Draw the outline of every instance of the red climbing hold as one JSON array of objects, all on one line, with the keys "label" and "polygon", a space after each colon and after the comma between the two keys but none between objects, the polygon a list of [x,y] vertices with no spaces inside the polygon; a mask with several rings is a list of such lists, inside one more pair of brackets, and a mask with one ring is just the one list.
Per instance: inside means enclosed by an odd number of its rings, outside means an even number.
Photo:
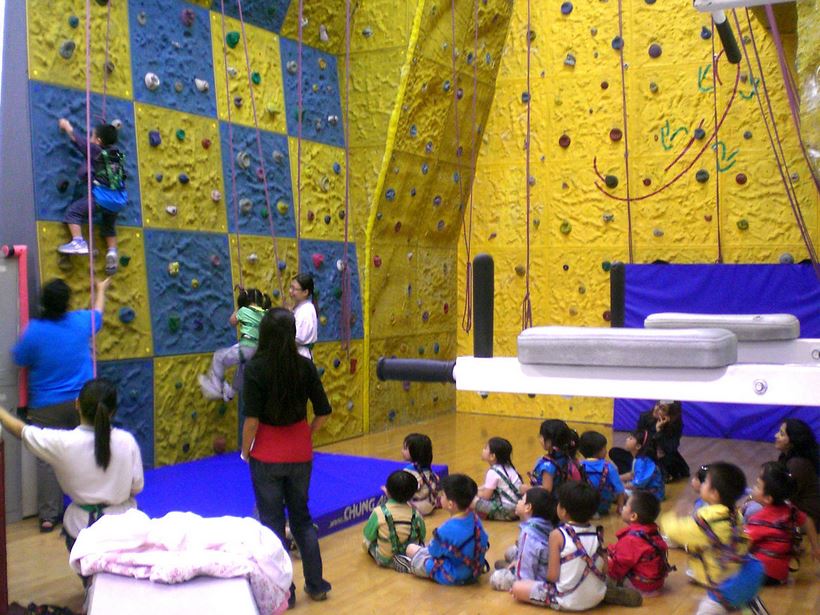
[{"label": "red climbing hold", "polygon": [[324,255],[318,253],[314,253],[311,257],[314,267],[318,269],[321,268],[324,263],[325,258]]}]

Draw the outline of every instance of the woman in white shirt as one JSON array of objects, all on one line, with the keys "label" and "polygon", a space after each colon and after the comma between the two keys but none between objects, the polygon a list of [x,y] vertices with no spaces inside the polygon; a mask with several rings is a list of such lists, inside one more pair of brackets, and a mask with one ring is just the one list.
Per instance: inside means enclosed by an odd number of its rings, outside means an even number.
[{"label": "woman in white shirt", "polygon": [[86,382],[75,404],[80,416],[80,425],[72,430],[50,429],[25,424],[0,405],[0,422],[5,430],[22,440],[27,449],[37,457],[51,464],[62,489],[72,500],[64,515],[63,526],[67,547],[71,549],[80,531],[93,523],[103,514],[117,514],[136,507],[135,495],[142,491],[144,484],[143,469],[140,450],[132,434],[119,428],[112,428],[110,422],[117,409],[117,390],[110,381],[100,378]]},{"label": "woman in white shirt", "polygon": [[316,303],[314,292],[314,279],[310,273],[300,273],[292,279],[289,289],[289,293],[293,303],[293,311],[296,324],[296,338],[297,352],[301,355],[312,360],[312,354],[311,350],[318,337],[318,323]]}]

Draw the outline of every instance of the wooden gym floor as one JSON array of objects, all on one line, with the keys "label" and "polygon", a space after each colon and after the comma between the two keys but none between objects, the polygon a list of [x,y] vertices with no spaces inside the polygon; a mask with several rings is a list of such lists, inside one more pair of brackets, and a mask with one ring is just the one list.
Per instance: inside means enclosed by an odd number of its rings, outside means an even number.
[{"label": "wooden gym floor", "polygon": [[[301,590],[302,575],[299,561],[294,566],[297,595],[296,611],[305,613],[366,614],[398,613],[467,615],[536,612],[537,607],[515,603],[509,594],[492,591],[486,574],[477,585],[465,587],[442,587],[428,581],[378,568],[361,550],[361,524],[320,540],[326,577],[334,586],[327,602],[311,603]],[[513,460],[520,472],[526,472],[541,453],[537,435],[541,420],[465,414],[450,414],[421,423],[322,447],[321,451],[399,459],[404,435],[412,431],[426,433],[433,439],[435,463],[449,464],[450,471],[471,474],[480,485],[487,468],[479,456],[488,437],[503,436],[510,440],[514,446]],[[83,597],[82,584],[68,566],[64,542],[57,532],[40,535],[35,518],[8,525],[8,572],[10,601],[56,604],[81,612]],[[693,438],[684,438],[682,452],[693,469],[704,463],[721,460],[734,462],[743,468],[749,479],[755,476],[761,463],[776,458],[776,451],[771,443]],[[595,610],[615,613],[662,612],[666,615],[693,614],[704,591],[685,582],[686,555],[680,550],[672,550],[669,559],[679,570],[670,575],[663,595],[645,600],[642,609],[601,606]],[[787,586],[763,589],[762,597],[772,615],[820,613],[820,569],[812,562],[806,562],[797,580]],[[502,557],[505,548],[517,539],[518,523],[485,522],[491,545],[487,560],[491,562]],[[672,510],[679,499],[695,499],[687,481],[669,485],[663,510]],[[623,446],[624,434],[616,434],[613,442],[611,427],[575,423],[578,432],[596,428],[610,438],[610,445]],[[602,520],[607,542],[611,542],[622,521],[614,514]],[[439,511],[427,520],[428,534],[447,519],[445,513]]]}]

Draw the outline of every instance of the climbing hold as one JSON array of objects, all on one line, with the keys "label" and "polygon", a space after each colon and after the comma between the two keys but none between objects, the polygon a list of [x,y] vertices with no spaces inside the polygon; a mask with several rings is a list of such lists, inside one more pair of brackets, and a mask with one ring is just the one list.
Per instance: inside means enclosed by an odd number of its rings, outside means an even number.
[{"label": "climbing hold", "polygon": [[436,195],[433,199],[433,205],[437,207],[441,205],[442,201],[442,197],[440,195]]},{"label": "climbing hold", "polygon": [[279,163],[277,164],[282,164],[284,160],[284,155],[282,151],[278,150],[274,150],[272,155],[274,162]]},{"label": "climbing hold", "polygon": [[608,89],[609,85],[607,81],[602,81],[600,85],[601,89],[605,90]]},{"label": "climbing hold", "polygon": [[239,207],[242,213],[247,214],[251,212],[252,206],[252,201],[247,198],[243,198],[239,200]]},{"label": "climbing hold", "polygon": [[265,180],[265,172],[264,170],[261,166],[256,169],[256,174],[257,178],[260,182]]},{"label": "climbing hold", "polygon": [[531,186],[531,187],[536,185],[536,179],[535,177],[531,175],[528,179],[528,185]]},{"label": "climbing hold", "polygon": [[425,151],[428,155],[429,154],[433,152],[433,145],[432,141],[428,141],[425,145]]},{"label": "climbing hold", "polygon": [[559,229],[562,234],[566,235],[570,233],[572,229],[572,225],[571,224],[568,220],[564,220],[561,224],[559,228]]},{"label": "climbing hold", "polygon": [[782,254],[779,257],[779,263],[782,264],[791,264],[795,263],[793,255],[787,252]]},{"label": "climbing hold", "polygon": [[751,131],[750,130],[746,130],[743,134],[743,138],[746,140],[750,140],[752,137],[753,136]]},{"label": "climbing hold", "polygon": [[620,50],[623,48],[624,44],[623,38],[619,35],[617,35],[612,39],[611,44],[612,48],[616,50]]},{"label": "climbing hold", "polygon": [[160,85],[160,78],[155,73],[149,72],[144,75],[144,81],[146,88],[152,91],[156,90]]},{"label": "climbing hold", "polygon": [[307,215],[307,221],[309,222],[313,222],[315,218],[315,214],[312,210],[308,210]]},{"label": "climbing hold", "polygon": [[329,224],[331,222],[332,218],[329,214],[326,214],[323,218],[323,222],[324,220],[325,224]]},{"label": "climbing hold", "polygon": [[287,265],[286,261],[282,260],[278,260],[277,267],[279,271],[283,271],[286,269]]},{"label": "climbing hold", "polygon": [[662,237],[664,235],[664,231],[663,230],[659,228],[655,228],[654,230],[653,228],[653,236],[657,237],[658,238]]},{"label": "climbing hold", "polygon": [[645,0],[645,2],[647,5],[651,5],[655,4],[655,1],[657,0]]},{"label": "climbing hold", "polygon": [[175,81],[174,88],[174,89],[177,93],[181,93],[183,91],[184,87],[181,81]]},{"label": "climbing hold", "polygon": [[345,260],[339,259],[336,260],[336,265],[337,271],[342,272],[346,269],[346,265],[344,261]]},{"label": "climbing hold", "polygon": [[524,91],[521,95],[521,99],[522,103],[526,103],[530,102],[530,93],[526,91]]},{"label": "climbing hold", "polygon": [[396,194],[394,188],[390,188],[386,191],[385,196],[386,200],[391,201],[395,200],[395,196]]},{"label": "climbing hold", "polygon": [[248,255],[247,260],[250,264],[254,264],[258,263],[259,259],[259,257],[256,253],[252,253]]},{"label": "climbing hold", "polygon": [[423,175],[426,175],[428,173],[429,169],[429,165],[425,162],[426,163],[422,163],[421,167],[421,171]]},{"label": "climbing hold", "polygon": [[738,173],[735,178],[737,183],[740,185],[745,185],[747,182],[747,176],[743,173]]},{"label": "climbing hold", "polygon": [[737,221],[737,228],[742,231],[748,230],[749,226],[749,222],[744,218],[741,219]]},{"label": "climbing hold", "polygon": [[524,276],[526,272],[526,269],[524,265],[519,264],[515,266],[515,273],[519,276]]},{"label": "climbing hold", "polygon": [[329,37],[327,29],[325,25],[324,24],[320,24],[319,29],[319,37],[322,42],[327,42],[329,41]]},{"label": "climbing hold", "polygon": [[236,47],[239,42],[240,38],[239,32],[235,31],[231,31],[226,34],[225,40],[227,45],[232,49]]},{"label": "climbing hold", "polygon": [[166,213],[170,215],[171,216],[176,216],[178,212],[178,210],[176,206],[172,205],[168,205],[165,209]]},{"label": "climbing hold", "polygon": [[643,185],[648,187],[649,186],[650,186],[652,181],[650,177],[649,179],[648,177],[642,180]]},{"label": "climbing hold", "polygon": [[438,342],[434,342],[433,346],[433,350],[434,354],[437,354],[440,350],[440,345]]},{"label": "climbing hold", "polygon": [[287,72],[291,75],[296,75],[298,71],[298,64],[295,60],[291,60],[286,63],[286,68]]},{"label": "climbing hold", "polygon": [[164,177],[162,173],[156,173],[154,176],[155,181],[159,182],[163,182],[162,181]]},{"label": "climbing hold", "polygon": [[695,129],[693,133],[693,137],[697,140],[701,140],[705,137],[706,133],[704,129],[700,127],[699,127]]},{"label": "climbing hold", "polygon": [[396,232],[396,233],[400,232],[402,226],[401,221],[397,221],[394,226],[394,232]]},{"label": "climbing hold", "polygon": [[341,166],[338,162],[334,162],[332,166],[332,167],[333,172],[337,175],[341,173]]},{"label": "climbing hold", "polygon": [[319,321],[322,326],[326,326],[328,321],[328,320],[327,316],[323,315],[322,314],[319,318]]},{"label": "climbing hold", "polygon": [[62,193],[66,192],[70,184],[70,182],[66,179],[62,179],[57,183],[57,188],[58,192]]},{"label": "climbing hold", "polygon": [[610,130],[609,136],[611,140],[615,142],[620,141],[623,135],[622,131],[618,128],[614,128]]},{"label": "climbing hold", "polygon": [[703,40],[707,40],[712,38],[712,33],[710,29],[705,26],[703,26],[701,30],[700,35]]},{"label": "climbing hold", "polygon": [[72,56],[76,47],[75,41],[67,40],[61,44],[59,50],[59,54],[62,58],[66,59],[70,59]]},{"label": "climbing hold", "polygon": [[440,231],[444,230],[445,226],[445,224],[444,220],[439,220],[436,227],[438,231]]},{"label": "climbing hold", "polygon": [[118,316],[120,321],[125,324],[128,324],[134,321],[136,314],[134,310],[128,306],[124,306],[119,309]]},{"label": "climbing hold", "polygon": [[657,43],[652,43],[648,49],[648,55],[654,59],[660,57],[662,53],[661,45]]},{"label": "climbing hold", "polygon": [[602,319],[607,322],[611,322],[611,314],[610,310],[605,310],[602,314]]},{"label": "climbing hold", "polygon": [[248,169],[251,163],[251,159],[249,153],[245,151],[241,151],[237,153],[236,158],[237,165],[244,169]]},{"label": "climbing hold", "polygon": [[180,269],[180,265],[178,261],[174,261],[168,264],[168,272],[170,276],[174,277],[178,276]]},{"label": "climbing hold", "polygon": [[187,442],[182,445],[182,449],[183,453],[187,454],[189,452],[191,447],[190,443],[187,443]]},{"label": "climbing hold", "polygon": [[569,269],[570,268],[568,264],[561,265],[564,272],[568,271]]},{"label": "climbing hold", "polygon": [[253,84],[258,85],[261,83],[262,78],[260,73],[255,71],[251,73],[251,80]]},{"label": "climbing hold", "polygon": [[658,92],[659,89],[657,83],[653,82],[649,82],[649,88],[650,92],[654,94]]},{"label": "climbing hold", "polygon": [[442,85],[444,92],[449,92],[449,91],[451,87],[451,83],[449,80],[445,80]]},{"label": "climbing hold", "polygon": [[211,145],[211,140],[207,138],[203,138],[201,142],[201,144],[204,149],[208,149]]},{"label": "climbing hold", "polygon": [[597,28],[596,27],[592,27],[591,26],[590,31],[591,36],[596,36],[598,32]]},{"label": "climbing hold", "polygon": [[707,222],[711,222],[713,218],[711,214],[707,214],[705,215],[704,216],[704,220]]},{"label": "climbing hold", "polygon": [[237,108],[241,108],[243,103],[243,98],[240,96],[235,96],[234,99],[234,104]]},{"label": "climbing hold", "polygon": [[564,65],[568,66],[573,67],[576,65],[576,59],[574,55],[570,53],[568,53],[564,60]]},{"label": "climbing hold", "polygon": [[[430,315],[428,311],[424,311],[422,314],[422,321],[426,323],[427,321],[428,323],[429,319]],[[422,353],[419,354],[423,354],[423,351]]]},{"label": "climbing hold", "polygon": [[221,192],[218,190],[212,190],[210,195],[213,202],[219,202],[221,199]]},{"label": "climbing hold", "polygon": [[578,293],[582,295],[585,294],[586,290],[586,287],[583,285],[579,285],[578,289]]},{"label": "climbing hold", "polygon": [[179,183],[184,185],[189,183],[190,179],[188,175],[185,173],[181,173],[178,175],[178,179]]},{"label": "climbing hold", "polygon": [[198,279],[197,278],[193,278],[191,281],[191,286],[193,289],[197,289],[199,287],[200,283]]},{"label": "climbing hold", "polygon": [[614,214],[607,212],[605,212],[602,216],[602,220],[606,223],[608,223],[614,221]]},{"label": "climbing hold", "polygon": [[68,23],[71,28],[77,28],[79,24],[79,18],[75,15],[71,15],[68,20]]},{"label": "climbing hold", "polygon": [[270,212],[268,207],[262,209],[259,213],[261,218],[267,220]]},{"label": "climbing hold", "polygon": [[178,129],[175,133],[176,138],[180,141],[184,140],[186,136],[186,132],[182,129]]},{"label": "climbing hold", "polygon": [[534,30],[530,29],[528,33],[528,38],[529,42],[532,42],[536,40],[536,33]]},{"label": "climbing hold", "polygon": [[311,258],[314,268],[318,269],[322,267],[324,263],[325,258],[323,254],[317,253],[312,253]]},{"label": "climbing hold", "polygon": [[571,138],[566,134],[564,134],[559,137],[558,143],[560,147],[564,148],[568,148],[571,143]]},{"label": "climbing hold", "polygon": [[709,178],[709,173],[706,169],[701,169],[696,172],[695,179],[700,183],[706,183]]},{"label": "climbing hold", "polygon": [[610,261],[603,261],[601,267],[602,265],[602,269],[604,272],[608,272],[611,270],[611,266],[612,266]]},{"label": "climbing hold", "polygon": [[285,215],[288,213],[289,209],[289,204],[284,201],[280,200],[276,203],[277,211],[278,211],[280,215]]},{"label": "climbing hold", "polygon": [[113,61],[109,60],[104,63],[104,69],[107,75],[110,75],[114,72],[115,68]]},{"label": "climbing hold", "polygon": [[212,254],[210,258],[211,265],[216,268],[220,267],[221,263],[221,259],[218,254]]},{"label": "climbing hold", "polygon": [[371,27],[367,26],[362,30],[362,34],[365,38],[369,38],[373,35],[373,31]]},{"label": "climbing hold", "polygon": [[271,115],[275,115],[277,112],[277,108],[275,104],[273,103],[268,103],[265,108],[266,112]]},{"label": "climbing hold", "polygon": [[538,218],[533,218],[533,225],[536,229],[540,227],[540,219]]},{"label": "climbing hold", "polygon": [[147,17],[146,12],[142,11],[138,13],[137,17],[137,21],[140,26],[144,26],[147,22]]},{"label": "climbing hold", "polygon": [[228,66],[227,70],[228,76],[232,79],[236,78],[238,75],[238,71],[235,67],[229,66]]},{"label": "climbing hold", "polygon": [[572,12],[573,8],[573,6],[571,2],[563,2],[561,5],[560,9],[562,14],[564,15],[568,15]]},{"label": "climbing hold", "polygon": [[118,119],[114,119],[109,123],[118,131],[122,129],[123,124],[122,120]]},{"label": "climbing hold", "polygon": [[193,10],[189,8],[186,8],[181,11],[180,18],[182,25],[189,28],[194,25],[195,19],[195,14]]},{"label": "climbing hold", "polygon": [[380,256],[376,255],[374,255],[373,260],[373,266],[377,268],[381,266],[382,262],[382,260]]},{"label": "climbing hold", "polygon": [[320,57],[317,63],[320,70],[325,70],[327,66],[327,63],[325,59]]},{"label": "climbing hold", "polygon": [[604,179],[605,183],[608,188],[613,189],[617,187],[619,182],[618,178],[613,175],[606,175]]},{"label": "climbing hold", "polygon": [[199,78],[195,78],[194,81],[196,89],[200,92],[204,93],[209,91],[209,82],[205,80]]}]

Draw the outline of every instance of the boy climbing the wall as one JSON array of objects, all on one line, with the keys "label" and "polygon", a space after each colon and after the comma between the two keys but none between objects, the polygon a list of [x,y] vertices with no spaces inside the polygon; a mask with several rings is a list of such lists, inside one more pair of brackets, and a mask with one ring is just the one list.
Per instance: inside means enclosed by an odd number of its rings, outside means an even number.
[{"label": "boy climbing the wall", "polygon": [[[118,141],[117,129],[111,124],[100,124],[93,130],[90,142],[90,155],[91,165],[84,163],[78,171],[79,180],[85,180],[90,165],[92,175],[92,197],[95,207],[101,215],[100,234],[107,244],[105,263],[105,272],[109,275],[114,274],[118,267],[117,239],[115,226],[118,213],[126,206],[128,197],[125,188],[125,155],[114,146]],[[67,209],[63,221],[67,225],[72,237],[71,241],[58,247],[60,254],[76,254],[85,255],[89,253],[88,243],[83,238],[81,225],[88,221],[88,211],[87,198],[82,198],[70,204]],[[86,157],[86,142],[82,137],[76,134],[71,123],[66,118],[61,118],[58,123],[60,130],[64,131],[81,154]]]}]

